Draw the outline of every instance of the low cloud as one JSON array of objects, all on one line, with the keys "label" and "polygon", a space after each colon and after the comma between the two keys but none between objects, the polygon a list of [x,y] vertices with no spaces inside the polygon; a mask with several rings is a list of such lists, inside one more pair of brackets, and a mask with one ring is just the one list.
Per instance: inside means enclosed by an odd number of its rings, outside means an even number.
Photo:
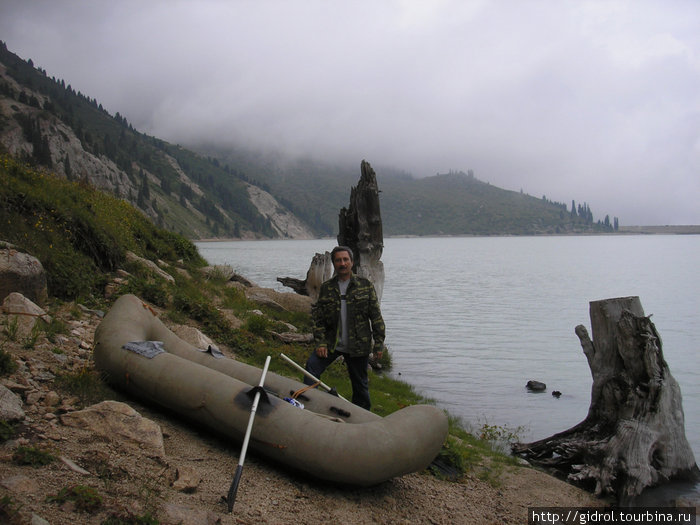
[{"label": "low cloud", "polygon": [[478,177],[498,186],[562,202],[588,202],[596,217],[619,216],[622,224],[700,224],[700,209],[695,201],[700,193],[700,85],[699,34],[691,21],[699,19],[700,5],[693,2],[577,2],[541,1],[469,2],[447,1],[341,2],[161,1],[4,2],[0,10],[0,33],[10,49],[103,104],[111,113],[119,112],[140,130],[180,144],[209,142],[224,146],[234,143],[357,162],[364,158],[377,165],[393,165],[421,177],[453,169],[473,169]]}]

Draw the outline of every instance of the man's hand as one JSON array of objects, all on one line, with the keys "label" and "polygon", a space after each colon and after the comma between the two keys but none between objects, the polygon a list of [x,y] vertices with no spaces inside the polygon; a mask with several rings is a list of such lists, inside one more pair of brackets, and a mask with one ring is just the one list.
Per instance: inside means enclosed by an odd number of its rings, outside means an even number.
[{"label": "man's hand", "polygon": [[316,350],[317,356],[321,358],[327,358],[328,356],[328,350],[326,346],[318,346]]},{"label": "man's hand", "polygon": [[381,360],[383,355],[383,351],[381,350],[378,351],[374,353],[375,359],[377,362]]}]

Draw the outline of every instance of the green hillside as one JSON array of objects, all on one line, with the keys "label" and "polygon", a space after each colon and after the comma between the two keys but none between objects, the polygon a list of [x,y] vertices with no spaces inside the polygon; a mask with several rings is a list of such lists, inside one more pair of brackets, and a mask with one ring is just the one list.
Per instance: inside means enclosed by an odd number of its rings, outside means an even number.
[{"label": "green hillside", "polygon": [[563,206],[524,194],[501,189],[462,173],[452,173],[423,179],[402,181],[395,179],[388,180],[383,188],[383,210],[389,210],[384,216],[385,231],[403,235],[415,234],[422,235],[441,234],[450,235],[469,234],[473,235],[566,233],[602,228],[581,217],[572,217]]},{"label": "green hillside", "polygon": [[128,268],[126,253],[130,251],[141,257],[173,264],[177,261],[195,268],[206,264],[190,241],[176,234],[158,228],[141,213],[127,203],[82,183],[68,180],[47,172],[30,168],[5,155],[0,156],[0,240],[10,242],[41,260],[47,274],[49,294],[58,298],[68,300],[102,294],[108,274],[124,267]]},{"label": "green hillside", "polygon": [[[595,220],[588,204],[581,203],[572,215],[570,206],[499,188],[478,179],[471,173],[455,172],[418,179],[404,172],[391,168],[375,166],[379,188],[384,235],[520,235],[607,232],[615,231],[610,217]],[[238,150],[229,151],[201,146],[195,147],[232,165],[240,165],[283,203],[315,228],[317,232],[332,235],[337,234],[338,211],[348,205],[351,187],[357,184],[360,174],[360,160],[354,167],[304,159],[291,160],[271,154],[267,156]]]},{"label": "green hillside", "polygon": [[[29,60],[25,61],[8,51],[4,43],[0,43],[0,113],[0,151],[3,143],[22,162],[47,168],[71,180],[84,180],[135,205],[161,226],[193,238],[220,236],[239,236],[246,232],[252,237],[273,237],[274,233],[268,221],[250,201],[246,189],[247,177],[239,171],[180,147],[138,132],[118,112],[112,117],[97,100],[83,94],[64,81],[49,76]],[[27,147],[17,144],[13,132],[18,123]],[[80,165],[77,160],[88,162],[87,167]]]}]

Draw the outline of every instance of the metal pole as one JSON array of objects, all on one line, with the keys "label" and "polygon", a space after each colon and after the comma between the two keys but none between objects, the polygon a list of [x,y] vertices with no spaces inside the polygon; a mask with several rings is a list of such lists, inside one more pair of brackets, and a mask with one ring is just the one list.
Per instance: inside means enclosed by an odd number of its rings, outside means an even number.
[{"label": "metal pole", "polygon": [[[255,415],[261,394],[260,389],[255,393],[247,428],[234,478],[228,492],[227,500],[228,506],[228,512],[231,513],[234,505],[239,483],[242,473],[243,466],[253,425]],[[262,389],[267,371],[271,360],[271,356],[267,356],[258,387]]]},{"label": "metal pole", "polygon": [[[286,361],[315,382],[318,382],[321,387],[330,392],[332,390],[329,386],[322,382],[312,374],[303,368],[283,353],[280,353],[280,356]],[[338,393],[338,397],[346,401],[348,400],[339,395]]]}]

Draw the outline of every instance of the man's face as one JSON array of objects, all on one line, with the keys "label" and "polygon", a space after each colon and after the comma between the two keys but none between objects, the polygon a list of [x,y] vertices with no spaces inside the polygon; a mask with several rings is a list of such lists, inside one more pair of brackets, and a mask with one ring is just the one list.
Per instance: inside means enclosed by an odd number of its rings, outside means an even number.
[{"label": "man's face", "polygon": [[334,254],[333,262],[335,270],[339,277],[343,280],[349,278],[351,274],[353,265],[352,259],[347,251],[339,251]]}]

